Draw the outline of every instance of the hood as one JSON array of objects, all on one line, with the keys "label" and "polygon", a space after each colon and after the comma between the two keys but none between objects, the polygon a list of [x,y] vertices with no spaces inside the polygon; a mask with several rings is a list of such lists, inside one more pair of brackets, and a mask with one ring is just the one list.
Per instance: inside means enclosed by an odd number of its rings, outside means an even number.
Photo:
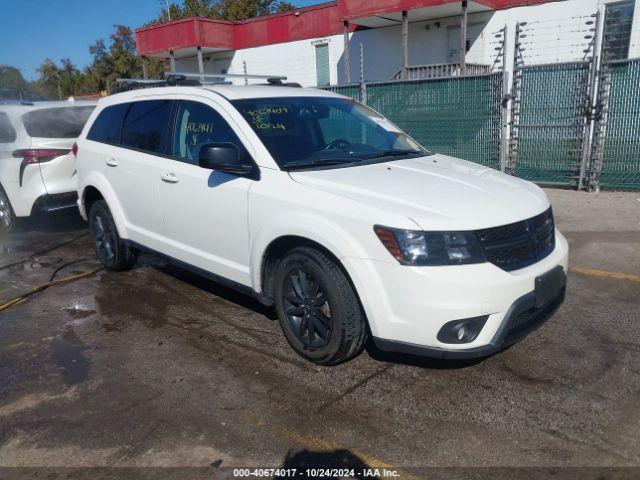
[{"label": "hood", "polygon": [[359,202],[366,205],[410,218],[423,230],[471,230],[508,224],[535,216],[549,207],[549,202],[544,192],[534,184],[473,163],[437,154],[426,157],[344,168],[290,172],[291,176],[296,182]]}]

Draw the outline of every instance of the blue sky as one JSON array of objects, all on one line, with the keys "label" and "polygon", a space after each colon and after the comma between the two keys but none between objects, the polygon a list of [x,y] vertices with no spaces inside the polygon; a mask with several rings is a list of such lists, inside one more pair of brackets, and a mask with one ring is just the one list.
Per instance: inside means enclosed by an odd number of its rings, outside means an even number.
[{"label": "blue sky", "polygon": [[[50,58],[57,62],[62,58],[69,57],[77,67],[83,68],[92,60],[87,48],[99,38],[107,39],[113,31],[113,24],[124,24],[136,28],[158,15],[164,2],[160,0],[4,0],[2,7],[2,15],[0,19],[0,65],[4,64],[18,67],[27,79],[35,78],[37,68],[46,57]],[[295,6],[304,6],[321,2],[323,0],[293,0]]]}]

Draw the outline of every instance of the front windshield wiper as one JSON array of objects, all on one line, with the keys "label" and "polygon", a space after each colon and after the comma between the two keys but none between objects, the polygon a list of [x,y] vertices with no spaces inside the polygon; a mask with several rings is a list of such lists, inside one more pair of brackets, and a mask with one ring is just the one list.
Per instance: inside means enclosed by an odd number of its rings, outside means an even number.
[{"label": "front windshield wiper", "polygon": [[424,151],[412,149],[393,149],[389,150],[382,151],[362,158],[369,159],[380,158],[390,156],[394,156],[417,155],[428,155],[429,153]]},{"label": "front windshield wiper", "polygon": [[316,166],[327,166],[343,164],[357,162],[360,158],[332,158],[330,159],[318,159],[309,161],[305,161],[291,162],[284,164],[282,168],[289,170],[301,169],[308,168]]}]

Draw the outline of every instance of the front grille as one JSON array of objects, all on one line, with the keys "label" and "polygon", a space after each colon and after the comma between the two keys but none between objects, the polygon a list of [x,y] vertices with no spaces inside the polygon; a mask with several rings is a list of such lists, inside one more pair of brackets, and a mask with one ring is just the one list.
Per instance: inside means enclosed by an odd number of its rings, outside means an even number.
[{"label": "front grille", "polygon": [[552,210],[550,207],[547,211],[530,219],[502,226],[479,230],[474,232],[482,247],[488,261],[507,271],[517,270],[533,264],[548,256],[555,249],[555,228]]}]

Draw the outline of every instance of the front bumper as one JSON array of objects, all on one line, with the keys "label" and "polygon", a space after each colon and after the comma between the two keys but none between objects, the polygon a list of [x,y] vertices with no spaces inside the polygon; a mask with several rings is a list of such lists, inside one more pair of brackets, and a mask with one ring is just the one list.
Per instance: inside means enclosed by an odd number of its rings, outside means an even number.
[{"label": "front bumper", "polygon": [[[535,308],[535,280],[560,265],[566,274],[568,266],[568,245],[566,239],[556,230],[556,247],[550,255],[537,263],[517,271],[507,272],[490,263],[442,267],[407,267],[395,263],[349,258],[344,260],[360,297],[376,344],[381,350],[406,352],[442,358],[472,358],[490,355],[518,341],[544,323],[563,302],[566,288],[561,288],[548,304]],[[484,326],[473,342],[458,344],[443,343],[438,340],[438,331],[449,321],[487,316]],[[519,328],[511,330],[518,323]]]},{"label": "front bumper", "polygon": [[566,294],[566,284],[559,291],[556,297],[548,303],[540,307],[536,308],[535,304],[536,300],[535,293],[532,292],[520,298],[511,306],[493,339],[488,345],[460,350],[448,350],[443,348],[429,347],[414,344],[374,338],[374,342],[379,349],[388,352],[395,352],[444,359],[469,359],[486,357],[494,354],[521,340],[546,322],[564,302]]}]

